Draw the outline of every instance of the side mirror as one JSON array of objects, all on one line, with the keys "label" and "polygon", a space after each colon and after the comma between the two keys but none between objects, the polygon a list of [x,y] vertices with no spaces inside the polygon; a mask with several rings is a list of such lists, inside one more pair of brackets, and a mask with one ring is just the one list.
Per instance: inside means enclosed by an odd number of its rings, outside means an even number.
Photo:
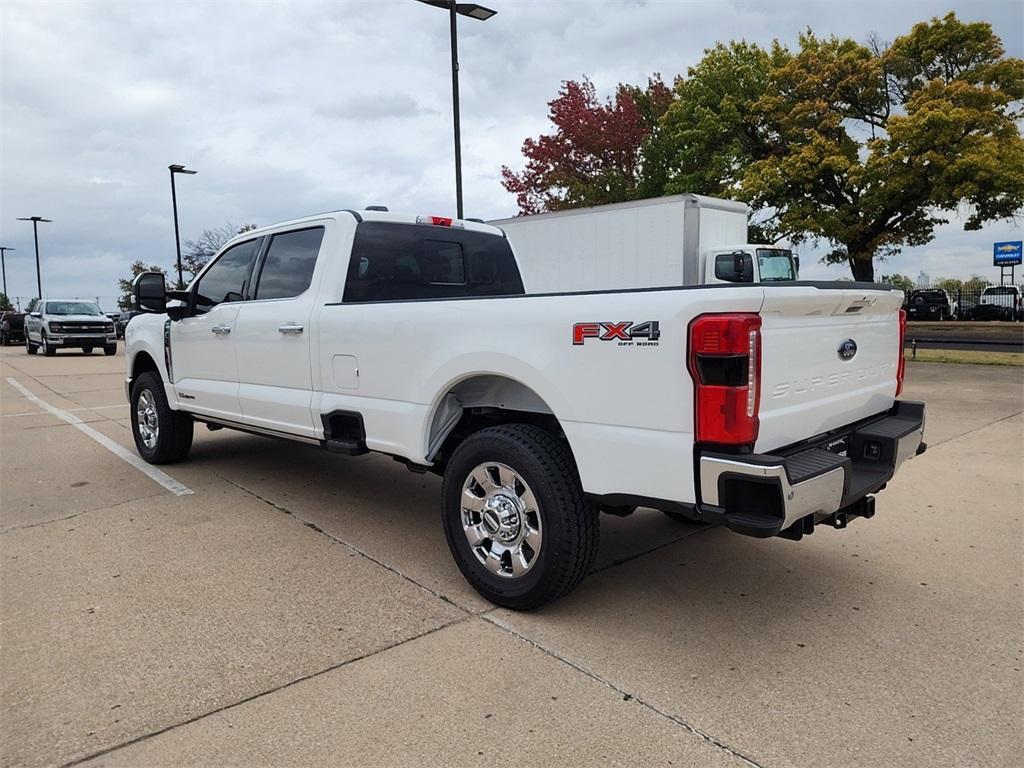
[{"label": "side mirror", "polygon": [[34,311],[30,313],[30,316],[37,319],[42,317],[42,313],[39,311]]},{"label": "side mirror", "polygon": [[800,257],[797,255],[793,255],[794,268],[797,275],[799,277],[800,263]]},{"label": "side mirror", "polygon": [[139,311],[159,314],[165,312],[167,300],[165,278],[164,274],[157,272],[145,272],[139,274],[132,283],[132,303]]}]

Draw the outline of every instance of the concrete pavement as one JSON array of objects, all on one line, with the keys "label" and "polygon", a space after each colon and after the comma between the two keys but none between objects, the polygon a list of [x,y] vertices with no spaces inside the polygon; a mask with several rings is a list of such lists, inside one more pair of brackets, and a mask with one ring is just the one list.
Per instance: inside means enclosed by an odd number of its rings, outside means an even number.
[{"label": "concrete pavement", "polygon": [[377,455],[346,459],[309,447],[199,427],[190,460],[164,469],[194,493],[176,497],[85,435],[40,408],[5,381],[7,377],[125,447],[132,446],[120,379],[124,359],[61,353],[55,358],[29,357],[17,347],[0,352],[0,759],[1,765],[469,765],[514,761],[520,765],[1013,765],[1022,755],[1022,469],[1024,382],[1018,368],[910,364],[907,396],[928,401],[927,453],[911,462],[879,497],[879,515],[840,531],[821,529],[803,542],[749,540],[721,530],[674,522],[648,509],[626,519],[603,517],[599,562],[577,594],[528,615],[493,609],[465,584],[446,551],[439,521],[439,483]]}]

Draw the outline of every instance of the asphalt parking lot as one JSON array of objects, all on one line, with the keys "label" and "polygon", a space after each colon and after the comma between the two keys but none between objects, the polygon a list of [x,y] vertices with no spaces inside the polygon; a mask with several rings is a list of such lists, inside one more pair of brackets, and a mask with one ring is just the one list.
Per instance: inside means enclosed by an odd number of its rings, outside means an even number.
[{"label": "asphalt parking lot", "polygon": [[439,520],[439,482],[378,456],[349,458],[269,439],[198,427],[190,460],[164,470],[191,493],[174,494],[110,450],[122,446],[134,454],[123,388],[123,355],[28,357],[21,347],[0,350],[0,680],[0,753],[3,765],[495,765],[579,765],[842,766],[1019,765],[1023,751],[1022,468],[1024,389],[1021,368],[911,363],[906,396],[928,402],[927,453],[909,463],[879,498],[877,517],[841,531],[821,529],[802,542],[750,540],[723,530],[675,522],[649,509],[624,519],[605,517],[596,570],[570,598],[530,614],[493,609],[465,584],[447,552]]}]

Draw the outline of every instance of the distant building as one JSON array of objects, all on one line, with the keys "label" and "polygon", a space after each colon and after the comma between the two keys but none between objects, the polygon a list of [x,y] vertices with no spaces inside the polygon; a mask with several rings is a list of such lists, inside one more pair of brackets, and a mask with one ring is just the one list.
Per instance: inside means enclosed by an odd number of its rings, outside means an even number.
[{"label": "distant building", "polygon": [[930,276],[924,272],[921,271],[917,279],[916,284],[918,288],[924,288],[930,286],[931,282]]}]

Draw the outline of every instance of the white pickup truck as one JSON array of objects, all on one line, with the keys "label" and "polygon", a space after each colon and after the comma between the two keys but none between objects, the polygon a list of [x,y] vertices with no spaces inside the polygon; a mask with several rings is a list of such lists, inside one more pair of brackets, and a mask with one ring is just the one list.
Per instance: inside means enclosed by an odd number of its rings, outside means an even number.
[{"label": "white pickup truck", "polygon": [[753,536],[799,539],[823,522],[842,529],[852,518],[873,516],[874,497],[904,461],[923,450],[924,405],[897,399],[904,382],[902,292],[881,285],[848,283],[737,284],[549,294],[525,294],[512,248],[500,229],[476,222],[366,210],[327,213],[243,233],[223,248],[185,291],[168,291],[160,273],[144,273],[133,284],[134,302],[143,312],[126,329],[127,388],[138,452],[151,463],[177,462],[189,453],[195,422],[291,439],[352,455],[372,451],[389,454],[412,470],[443,475],[443,526],[453,557],[470,584],[494,603],[522,610],[568,594],[588,571],[597,546],[599,511],[623,515],[642,505]]}]

